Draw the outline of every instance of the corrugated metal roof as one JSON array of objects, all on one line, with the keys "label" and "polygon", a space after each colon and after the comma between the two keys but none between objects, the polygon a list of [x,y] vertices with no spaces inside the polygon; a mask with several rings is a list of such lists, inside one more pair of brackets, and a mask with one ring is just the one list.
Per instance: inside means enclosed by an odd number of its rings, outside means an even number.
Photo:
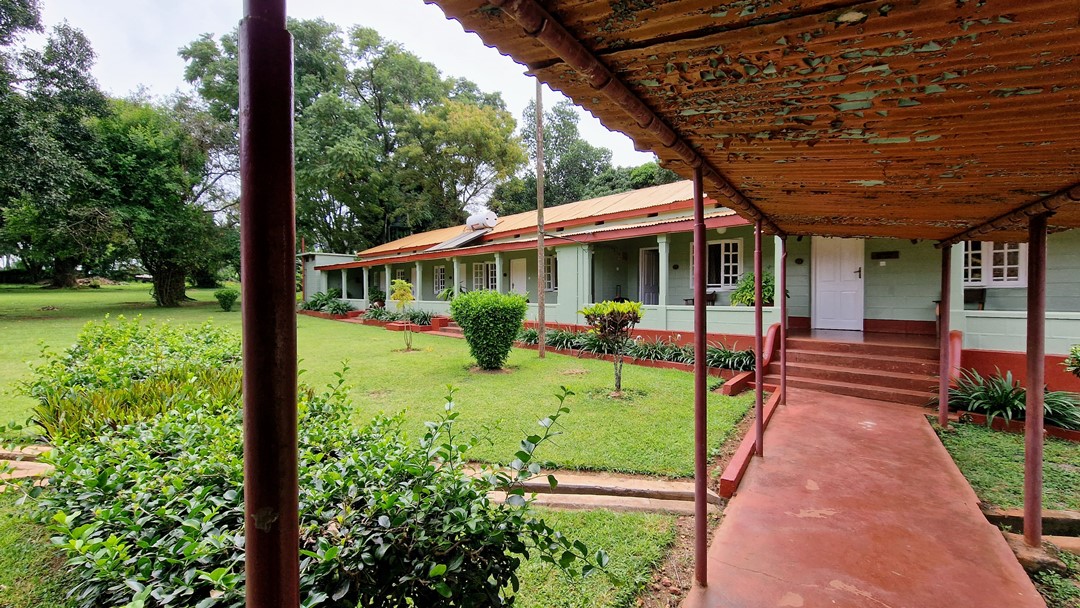
[{"label": "corrugated metal roof", "polygon": [[[1080,25],[1076,0],[882,0],[842,3],[826,0],[760,2],[704,0],[544,0],[539,3],[657,115],[787,233],[943,239],[1080,182]],[[609,127],[631,135],[639,148],[654,150],[670,168],[688,176],[691,171],[676,154],[507,15],[484,0],[429,0],[501,52],[528,66],[542,81],[570,96]],[[1051,229],[1080,227],[1080,203],[1067,203],[1050,220]],[[1023,238],[1023,232],[1008,231],[986,234],[987,239]]]},{"label": "corrugated metal roof", "polygon": [[[684,201],[691,201],[693,197],[693,187],[691,181],[680,181],[669,184],[641,189],[545,208],[545,225],[549,226],[566,222],[587,222],[597,218],[614,214],[640,212],[644,216],[653,208]],[[365,258],[396,252],[425,249],[456,237],[465,232],[465,227],[453,227],[415,234],[360,252],[359,256]],[[494,229],[485,236],[486,241],[510,234],[527,231],[535,231],[537,224],[537,212],[533,210],[500,218]],[[707,201],[712,205],[716,201]]]}]

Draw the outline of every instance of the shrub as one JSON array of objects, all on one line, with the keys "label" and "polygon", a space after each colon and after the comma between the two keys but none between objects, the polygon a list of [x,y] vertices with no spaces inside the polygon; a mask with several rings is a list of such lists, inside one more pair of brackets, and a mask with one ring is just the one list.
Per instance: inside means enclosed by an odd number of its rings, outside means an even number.
[{"label": "shrub", "polygon": [[1068,371],[1080,378],[1080,344],[1072,345],[1070,354],[1064,363]]},{"label": "shrub", "polygon": [[236,402],[240,399],[241,369],[236,364],[222,367],[194,366],[174,367],[150,378],[117,388],[77,389],[45,389],[33,411],[32,422],[39,427],[44,437],[51,443],[63,441],[90,441],[107,430],[156,417],[196,399],[204,399],[218,407]]},{"label": "shrub", "polygon": [[621,393],[622,368],[627,345],[631,340],[631,335],[635,326],[643,316],[641,302],[622,302],[606,301],[591,305],[578,312],[584,316],[587,323],[592,326],[587,335],[584,346],[593,352],[612,354],[614,358],[614,393]]},{"label": "shrub", "polygon": [[318,292],[312,295],[310,299],[302,304],[301,307],[303,310],[318,311],[324,311],[331,303],[339,300],[341,296],[340,290],[336,289],[331,289],[326,292]]},{"label": "shrub", "polygon": [[[730,295],[730,304],[733,306],[751,306],[755,304],[755,275],[752,273],[745,273],[740,278],[735,288]],[[770,306],[774,304],[775,288],[775,279],[773,273],[767,272],[763,274],[762,283],[762,290],[763,306]]]},{"label": "shrub", "polygon": [[517,337],[517,341],[530,345],[536,345],[539,341],[538,329],[522,327],[519,332]]},{"label": "shrub", "polygon": [[423,326],[427,326],[431,325],[433,314],[432,312],[418,309],[414,309],[405,311],[405,316],[411,323]]},{"label": "shrub", "polygon": [[[989,426],[998,415],[1007,421],[1025,419],[1026,399],[1026,391],[1014,378],[1011,371],[1007,371],[1003,377],[999,371],[994,375],[984,379],[976,370],[963,370],[954,387],[949,389],[949,407],[986,415]],[[1067,429],[1080,430],[1080,397],[1071,393],[1046,391],[1044,395],[1044,422]]]},{"label": "shrub", "polygon": [[385,321],[396,320],[396,313],[382,307],[370,307],[364,313],[363,318],[372,320]]},{"label": "shrub", "polygon": [[548,329],[545,335],[545,342],[547,346],[562,350],[576,349],[581,346],[583,334],[568,330],[556,329]]},{"label": "shrub", "polygon": [[713,368],[729,369],[736,371],[752,371],[756,363],[755,353],[751,350],[746,350],[738,351],[730,349],[722,344],[708,346],[706,354],[706,366]]},{"label": "shrub", "polygon": [[324,312],[334,315],[344,315],[351,311],[356,310],[356,308],[350,303],[346,301],[337,299],[328,302],[323,309]]},{"label": "shrub", "polygon": [[237,290],[230,288],[223,288],[214,292],[214,295],[223,311],[227,312],[231,311],[235,302],[239,298],[240,294]]},{"label": "shrub", "polygon": [[490,370],[501,368],[509,355],[514,340],[523,322],[527,309],[526,296],[515,294],[502,294],[492,291],[474,291],[456,296],[451,302],[451,316],[462,328],[471,353],[480,368]]},{"label": "shrub", "polygon": [[[464,458],[471,443],[461,443],[450,393],[445,415],[432,424],[419,443],[404,438],[399,419],[377,418],[362,430],[355,427],[340,376],[338,384],[321,395],[301,389],[299,432],[301,594],[304,607],[499,606],[512,602],[505,596],[518,587],[515,571],[529,553],[577,575],[606,564],[607,556],[562,536],[531,514],[521,484],[539,473],[534,450],[554,436],[565,407],[541,421],[541,432],[524,440],[513,464],[470,476]],[[242,606],[244,601],[244,520],[241,412],[235,401],[222,408],[197,395],[184,408],[108,432],[99,442],[59,444],[48,459],[56,467],[46,491],[33,487],[39,520],[48,524],[77,581],[70,593],[83,606],[120,606],[140,600],[161,608]],[[488,495],[499,488],[510,490],[505,503],[494,502]]]},{"label": "shrub", "polygon": [[77,337],[74,345],[59,354],[45,347],[42,351],[43,362],[30,366],[35,375],[32,380],[21,384],[20,391],[37,400],[48,391],[85,390],[100,388],[121,388],[176,367],[198,368],[223,366],[238,363],[240,359],[240,338],[234,332],[214,326],[210,320],[199,326],[188,327],[142,321],[141,317],[127,319],[122,316],[112,319],[107,316],[103,321],[87,323]]},{"label": "shrub", "polygon": [[372,285],[368,290],[367,297],[369,304],[374,305],[374,303],[379,302],[385,303],[386,297],[386,293],[376,286]]}]

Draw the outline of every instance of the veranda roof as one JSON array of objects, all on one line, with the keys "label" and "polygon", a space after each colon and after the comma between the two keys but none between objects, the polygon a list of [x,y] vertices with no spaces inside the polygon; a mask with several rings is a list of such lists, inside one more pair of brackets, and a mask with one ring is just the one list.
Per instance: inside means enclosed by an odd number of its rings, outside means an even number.
[{"label": "veranda roof", "polygon": [[[639,148],[655,151],[669,168],[690,177],[692,162],[703,161],[707,190],[729,197],[730,206],[749,219],[762,215],[767,230],[798,234],[946,239],[1049,197],[1051,230],[1080,227],[1080,112],[1076,111],[1080,89],[1080,28],[1076,0],[878,0],[869,2],[705,0],[424,0],[438,5],[463,26],[596,115],[607,127],[629,134]],[[967,236],[979,239],[1024,240],[1023,216],[1005,228]]]},{"label": "veranda roof", "polygon": [[[545,229],[585,224],[612,218],[642,216],[652,213],[692,207],[693,187],[690,181],[679,182],[646,188],[545,208]],[[415,234],[357,253],[359,258],[369,258],[395,253],[420,251],[447,241],[465,232],[463,225]],[[495,228],[485,235],[485,240],[492,240],[516,233],[535,233],[537,225],[537,212],[533,210],[499,218]],[[706,204],[715,204],[714,200]]]}]

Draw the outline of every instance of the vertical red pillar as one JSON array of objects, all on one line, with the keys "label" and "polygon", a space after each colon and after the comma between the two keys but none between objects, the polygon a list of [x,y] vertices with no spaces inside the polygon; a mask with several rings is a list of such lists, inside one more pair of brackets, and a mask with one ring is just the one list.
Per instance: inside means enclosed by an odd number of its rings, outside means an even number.
[{"label": "vertical red pillar", "polygon": [[1027,375],[1025,438],[1024,525],[1024,539],[1029,546],[1036,547],[1041,546],[1042,534],[1043,447],[1045,367],[1046,256],[1047,214],[1031,217],[1029,228],[1027,308]]},{"label": "vertical red pillar", "polygon": [[244,466],[246,555],[246,605],[250,608],[299,607],[296,342],[294,254],[295,240],[293,150],[292,41],[286,27],[286,0],[246,0],[240,30],[239,66],[240,96],[241,253],[244,280],[242,306],[243,348]]},{"label": "vertical red pillar", "polygon": [[708,522],[707,510],[708,506],[707,433],[706,306],[706,275],[707,271],[702,169],[699,165],[694,171],[694,252],[693,288],[694,294],[694,374],[695,502],[695,578],[697,583],[704,587],[707,583]]},{"label": "vertical red pillar", "polygon": [[951,312],[951,245],[946,245],[941,248],[942,253],[941,270],[941,292],[939,308],[938,340],[939,350],[939,390],[938,423],[943,428],[948,427],[948,404],[951,370],[949,338],[950,334]]},{"label": "vertical red pillar", "polygon": [[755,225],[754,273],[755,279],[755,417],[754,425],[755,429],[755,453],[758,457],[763,456],[763,385],[764,381],[763,358],[763,317],[762,274],[763,270],[762,255],[762,220],[758,219]]},{"label": "vertical red pillar", "polygon": [[779,292],[773,297],[779,299],[780,307],[780,398],[779,403],[782,405],[786,404],[787,390],[787,353],[786,342],[788,327],[787,294],[787,237],[783,236],[780,240],[781,247],[780,278]]}]

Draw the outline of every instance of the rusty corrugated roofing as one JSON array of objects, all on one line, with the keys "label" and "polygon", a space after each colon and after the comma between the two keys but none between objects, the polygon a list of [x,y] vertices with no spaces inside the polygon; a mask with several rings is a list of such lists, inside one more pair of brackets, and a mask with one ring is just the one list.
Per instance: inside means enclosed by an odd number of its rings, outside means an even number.
[{"label": "rusty corrugated roofing", "polygon": [[[1073,0],[881,0],[870,2],[712,0],[548,0],[538,3],[785,232],[842,236],[883,236],[942,239],[1080,182],[1080,86],[1078,4]],[[611,100],[592,88],[562,60],[487,0],[426,0],[442,7],[445,13],[598,116],[605,125],[630,135],[639,147],[655,151],[673,169],[688,176],[690,169]],[[1080,227],[1080,203],[1067,203],[1050,220],[1051,229]],[[990,239],[1024,238],[1023,232],[988,233]]]},{"label": "rusty corrugated roofing", "polygon": [[[680,181],[669,184],[641,189],[545,208],[545,226],[552,226],[564,223],[586,223],[602,216],[639,212],[645,216],[653,208],[684,201],[691,201],[693,197],[692,182]],[[366,258],[395,252],[421,250],[446,241],[462,233],[466,228],[459,226],[415,234],[360,252],[358,256]],[[535,232],[537,224],[537,214],[535,210],[499,218],[495,228],[485,236],[485,242],[514,233],[530,231]]]}]

